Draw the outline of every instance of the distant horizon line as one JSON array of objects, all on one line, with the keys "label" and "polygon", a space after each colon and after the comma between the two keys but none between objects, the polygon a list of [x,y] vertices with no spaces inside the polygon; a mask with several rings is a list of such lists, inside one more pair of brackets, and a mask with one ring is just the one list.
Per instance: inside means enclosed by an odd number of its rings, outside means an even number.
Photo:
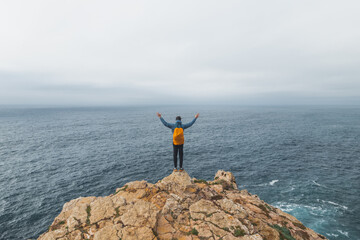
[{"label": "distant horizon line", "polygon": [[120,105],[122,104],[104,104],[100,105],[92,104],[73,104],[75,105],[67,104],[0,104],[0,108],[110,108],[133,107],[360,107],[360,104],[126,104]]}]

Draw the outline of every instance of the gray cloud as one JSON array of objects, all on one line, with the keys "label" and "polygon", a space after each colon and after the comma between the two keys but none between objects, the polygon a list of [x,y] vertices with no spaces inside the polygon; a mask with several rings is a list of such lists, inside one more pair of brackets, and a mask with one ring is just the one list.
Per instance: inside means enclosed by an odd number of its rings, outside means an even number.
[{"label": "gray cloud", "polygon": [[0,27],[2,34],[0,45],[0,104],[73,104],[78,105],[175,104],[180,102],[188,104],[280,104],[285,102],[295,104],[360,104],[360,35],[357,24],[360,20],[357,10],[360,5],[357,1],[225,1],[184,1],[180,2],[158,1],[132,1],[128,2],[108,1],[24,1],[5,2],[0,9]]}]

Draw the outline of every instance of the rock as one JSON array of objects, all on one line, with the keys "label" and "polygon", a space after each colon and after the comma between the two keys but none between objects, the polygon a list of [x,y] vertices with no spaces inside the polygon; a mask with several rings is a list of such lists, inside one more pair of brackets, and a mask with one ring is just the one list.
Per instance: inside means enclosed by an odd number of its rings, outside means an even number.
[{"label": "rock", "polygon": [[105,227],[100,229],[100,230],[96,232],[94,236],[94,240],[105,240],[103,239],[110,240],[119,240],[119,238],[117,234],[118,231],[117,231],[115,226],[111,226],[109,225]]},{"label": "rock", "polygon": [[41,235],[39,239],[46,240],[56,240],[56,237],[55,237],[53,232],[50,232],[46,233],[42,235]]},{"label": "rock", "polygon": [[121,221],[122,221],[124,225],[129,226],[138,227],[145,226],[150,228],[154,228],[156,223],[157,217],[158,212],[159,214],[159,210],[156,206],[149,202],[141,200],[136,200],[134,203],[127,205],[128,209],[121,217]]},{"label": "rock", "polygon": [[155,184],[158,187],[162,190],[165,191],[169,192],[174,193],[180,196],[184,196],[185,194],[184,190],[187,186],[192,184],[191,178],[190,177],[185,170],[184,172],[174,172],[168,176],[164,178]]},{"label": "rock", "polygon": [[115,210],[114,205],[110,197],[99,197],[97,198],[91,202],[90,207],[88,210],[90,223],[95,223],[103,219],[109,218],[115,215]]},{"label": "rock", "polygon": [[222,185],[218,184],[213,185],[209,186],[216,191],[216,192],[220,194],[223,193],[224,189]]},{"label": "rock", "polygon": [[85,223],[88,217],[87,210],[91,203],[93,201],[97,198],[93,197],[87,197],[85,198],[80,198],[76,199],[64,204],[63,210],[60,214],[55,220],[52,225],[52,227],[56,226],[57,222],[65,222],[67,227],[69,231],[74,231],[76,226],[81,225],[81,223]]},{"label": "rock", "polygon": [[222,182],[226,183],[225,186],[227,185],[228,186],[231,188],[236,189],[238,189],[234,175],[230,172],[226,172],[223,170],[218,170],[214,178],[214,183],[218,182]]},{"label": "rock", "polygon": [[176,231],[166,218],[163,216],[161,216],[158,221],[156,228],[156,231],[160,239],[161,238],[166,238],[167,235],[172,236],[172,234],[176,232]]},{"label": "rock", "polygon": [[250,194],[245,190],[238,190],[234,176],[231,172],[220,170],[215,175],[214,181],[209,181],[193,179],[185,172],[175,172],[154,184],[143,181],[133,181],[116,190],[116,193],[106,197],[95,197],[77,198],[65,204],[60,214],[55,218],[48,231],[40,236],[38,240],[71,240],[76,239],[103,240],[170,240],[174,239],[183,240],[198,240],[202,239],[215,240],[232,240],[236,239],[249,240],[262,240],[267,239],[276,240],[283,239],[283,231],[285,231],[295,239],[318,240],[327,239],[321,235],[306,227],[292,215],[285,213],[261,200],[258,196]]},{"label": "rock", "polygon": [[198,236],[202,238],[209,238],[213,236],[213,233],[210,228],[208,223],[203,222],[203,223],[200,224],[196,226],[196,228],[198,232]]},{"label": "rock", "polygon": [[77,230],[71,232],[70,233],[67,237],[69,238],[67,239],[76,240],[82,240],[82,235],[81,231]]},{"label": "rock", "polygon": [[218,207],[212,202],[208,200],[203,200],[198,201],[190,206],[190,212],[192,219],[200,219],[204,220],[205,218],[214,214],[220,211]]},{"label": "rock", "polygon": [[162,213],[162,214],[166,215],[170,215],[173,218],[177,218],[177,216],[179,216],[183,210],[183,206],[179,203],[179,201],[176,197],[172,196],[168,198],[163,208]]},{"label": "rock", "polygon": [[128,187],[128,189],[145,189],[148,185],[146,181],[142,180],[143,181],[136,181],[130,182],[126,184]]},{"label": "rock", "polygon": [[242,240],[263,240],[263,239],[260,234],[256,234],[252,235],[249,235],[241,237],[239,238]]},{"label": "rock", "polygon": [[238,203],[235,202],[230,199],[226,198],[224,198],[217,201],[223,211],[228,212],[233,215],[234,215],[239,218],[246,218],[248,214],[247,213],[243,207]]},{"label": "rock", "polygon": [[117,195],[113,196],[112,195],[112,200],[114,207],[115,208],[120,207],[126,205],[126,199],[124,197]]},{"label": "rock", "polygon": [[145,227],[125,227],[122,231],[123,235],[122,239],[131,240],[151,240],[155,239],[155,236],[151,228]]}]

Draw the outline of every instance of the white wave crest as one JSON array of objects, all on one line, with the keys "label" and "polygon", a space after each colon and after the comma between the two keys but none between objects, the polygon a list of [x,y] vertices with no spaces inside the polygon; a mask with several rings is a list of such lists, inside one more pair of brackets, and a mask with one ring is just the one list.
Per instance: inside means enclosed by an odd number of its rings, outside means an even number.
[{"label": "white wave crest", "polygon": [[311,181],[317,186],[325,188],[329,188],[327,186],[320,184],[313,180]]},{"label": "white wave crest", "polygon": [[273,180],[268,184],[272,186],[275,184],[275,183],[279,181],[280,180]]},{"label": "white wave crest", "polygon": [[282,190],[281,193],[285,193],[290,192],[296,189],[294,188],[296,187],[290,186],[290,188],[285,190]]},{"label": "white wave crest", "polygon": [[348,209],[348,207],[331,201],[320,200],[324,203],[327,203],[335,206],[340,207],[346,210]]},{"label": "white wave crest", "polygon": [[259,184],[249,185],[250,186],[260,186],[261,187],[271,185],[272,186],[277,182],[280,180],[273,180],[268,183],[263,183]]},{"label": "white wave crest", "polygon": [[340,235],[336,234],[328,233],[325,235],[333,237],[338,237]]},{"label": "white wave crest", "polygon": [[348,236],[349,234],[349,233],[345,231],[337,230],[338,232],[347,237],[350,237]]},{"label": "white wave crest", "polygon": [[293,211],[297,209],[305,209],[311,213],[312,214],[318,216],[322,216],[327,210],[322,208],[321,206],[313,206],[301,204],[292,203],[282,202],[277,202],[273,204],[272,205],[278,208],[283,211],[288,212],[288,213]]}]

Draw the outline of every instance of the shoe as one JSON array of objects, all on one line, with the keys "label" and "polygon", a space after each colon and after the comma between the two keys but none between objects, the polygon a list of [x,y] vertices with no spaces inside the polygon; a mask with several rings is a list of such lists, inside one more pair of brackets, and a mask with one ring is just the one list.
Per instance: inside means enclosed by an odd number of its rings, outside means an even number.
[{"label": "shoe", "polygon": [[179,169],[175,168],[174,167],[173,172],[178,172],[178,170]]},{"label": "shoe", "polygon": [[182,168],[180,168],[179,171],[182,172],[185,170]]}]

